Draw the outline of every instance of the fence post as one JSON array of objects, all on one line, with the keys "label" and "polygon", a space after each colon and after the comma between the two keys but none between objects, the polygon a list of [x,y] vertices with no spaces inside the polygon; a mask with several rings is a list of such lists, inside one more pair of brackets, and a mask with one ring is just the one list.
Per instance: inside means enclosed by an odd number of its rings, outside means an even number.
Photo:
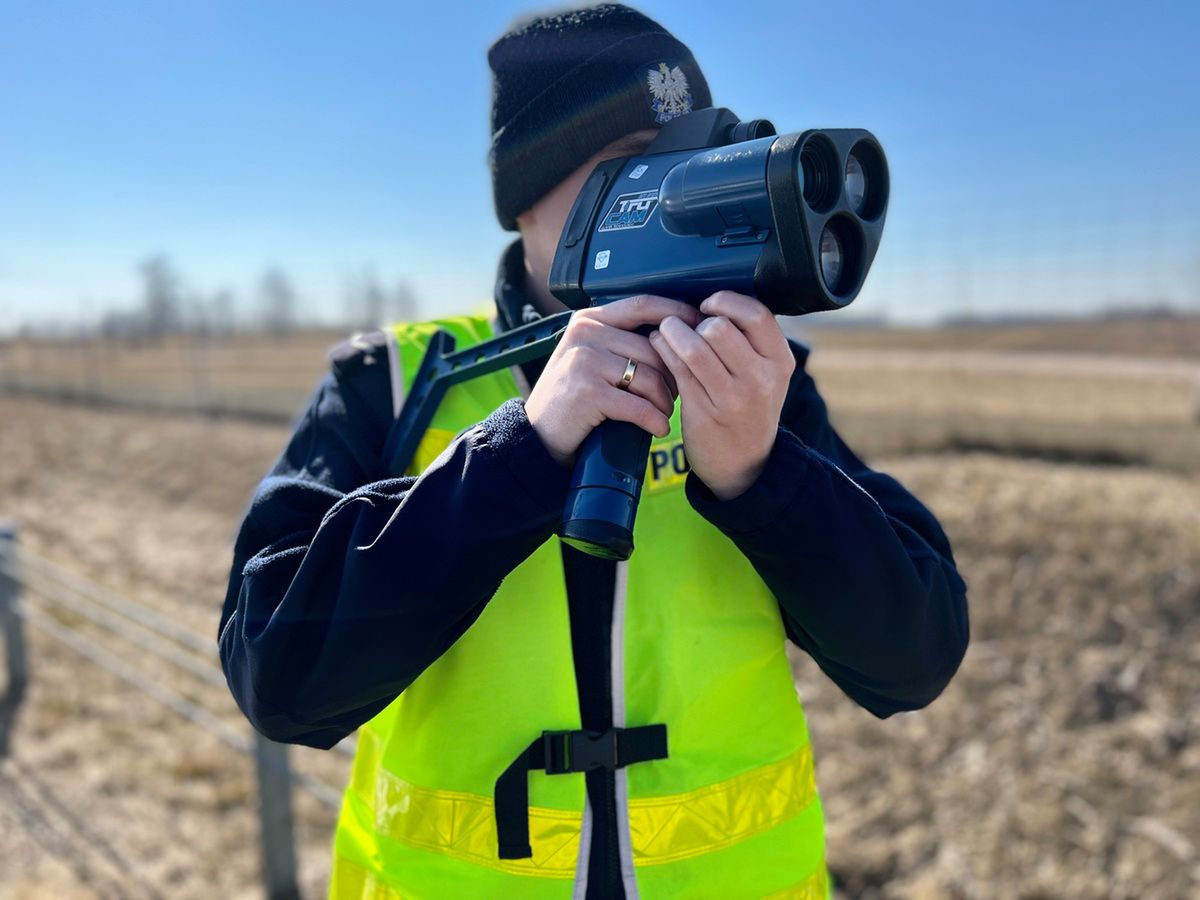
[{"label": "fence post", "polygon": [[[7,757],[18,708],[24,696],[28,681],[27,658],[24,640],[23,624],[17,610],[19,583],[17,578],[4,571],[0,571],[0,630],[3,634],[7,673],[5,693],[0,699],[0,758]],[[18,530],[16,523],[0,521],[0,558],[8,571],[15,572],[18,564],[16,550]]]},{"label": "fence post", "polygon": [[259,788],[261,840],[264,885],[268,900],[299,900],[300,895],[296,875],[296,861],[294,847],[294,832],[287,746],[269,740],[256,732],[255,758]]}]

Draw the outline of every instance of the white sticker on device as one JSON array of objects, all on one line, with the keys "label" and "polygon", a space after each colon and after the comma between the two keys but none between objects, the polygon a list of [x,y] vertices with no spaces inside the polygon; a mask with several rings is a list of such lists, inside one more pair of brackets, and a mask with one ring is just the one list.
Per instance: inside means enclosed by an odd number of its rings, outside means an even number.
[{"label": "white sticker on device", "polygon": [[644,173],[648,170],[648,166],[644,164],[639,164],[629,173],[628,178],[635,180],[640,179]]},{"label": "white sticker on device", "polygon": [[611,252],[610,250],[603,250],[596,253],[594,264],[594,270],[599,270],[607,268],[609,264]]}]

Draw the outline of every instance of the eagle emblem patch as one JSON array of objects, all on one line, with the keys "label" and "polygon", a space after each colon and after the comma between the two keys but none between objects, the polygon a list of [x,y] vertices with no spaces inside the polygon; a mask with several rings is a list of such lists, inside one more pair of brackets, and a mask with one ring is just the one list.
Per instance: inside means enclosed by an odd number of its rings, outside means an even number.
[{"label": "eagle emblem patch", "polygon": [[692,111],[693,101],[686,77],[679,66],[668,68],[665,62],[659,62],[657,69],[648,69],[647,74],[647,84],[652,97],[651,107],[656,115],[656,122],[660,124]]}]

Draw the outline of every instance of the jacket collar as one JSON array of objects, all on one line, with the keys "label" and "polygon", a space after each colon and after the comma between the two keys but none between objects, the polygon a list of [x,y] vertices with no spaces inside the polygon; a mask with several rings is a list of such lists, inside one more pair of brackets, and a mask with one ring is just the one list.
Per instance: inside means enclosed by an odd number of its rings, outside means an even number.
[{"label": "jacket collar", "polygon": [[[523,244],[518,238],[503,251],[498,268],[494,292],[497,315],[497,333],[504,332],[544,317],[523,290],[525,276]],[[528,385],[535,384],[547,360],[543,358],[521,364],[520,370]]]},{"label": "jacket collar", "polygon": [[542,315],[535,305],[526,295],[523,289],[525,277],[523,246],[521,239],[517,239],[507,247],[502,255],[498,268],[494,294],[500,331],[507,331],[524,324],[541,319]]}]

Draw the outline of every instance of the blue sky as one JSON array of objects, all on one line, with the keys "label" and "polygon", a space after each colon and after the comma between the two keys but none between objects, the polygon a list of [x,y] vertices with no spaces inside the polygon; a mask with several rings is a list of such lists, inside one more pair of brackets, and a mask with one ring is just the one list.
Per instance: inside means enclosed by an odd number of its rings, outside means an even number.
[{"label": "blue sky", "polygon": [[[526,3],[72,2],[0,0],[0,333],[25,320],[69,322],[138,299],[137,261],[153,251],[171,254],[191,290],[203,295],[228,287],[249,308],[261,269],[278,263],[292,275],[309,315],[327,315],[339,306],[347,278],[371,265],[384,281],[408,278],[428,315],[465,308],[488,298],[498,252],[508,239],[493,218],[487,168],[489,91],[485,49],[519,12],[546,6]],[[894,187],[883,249],[854,311],[917,320],[958,312],[1083,312],[1099,306],[1166,299],[1200,309],[1200,62],[1200,4],[1062,3],[685,3],[656,1],[639,5],[692,47],[719,103],[746,117],[770,117],[782,132],[816,126],[870,127],[888,151]]]}]

